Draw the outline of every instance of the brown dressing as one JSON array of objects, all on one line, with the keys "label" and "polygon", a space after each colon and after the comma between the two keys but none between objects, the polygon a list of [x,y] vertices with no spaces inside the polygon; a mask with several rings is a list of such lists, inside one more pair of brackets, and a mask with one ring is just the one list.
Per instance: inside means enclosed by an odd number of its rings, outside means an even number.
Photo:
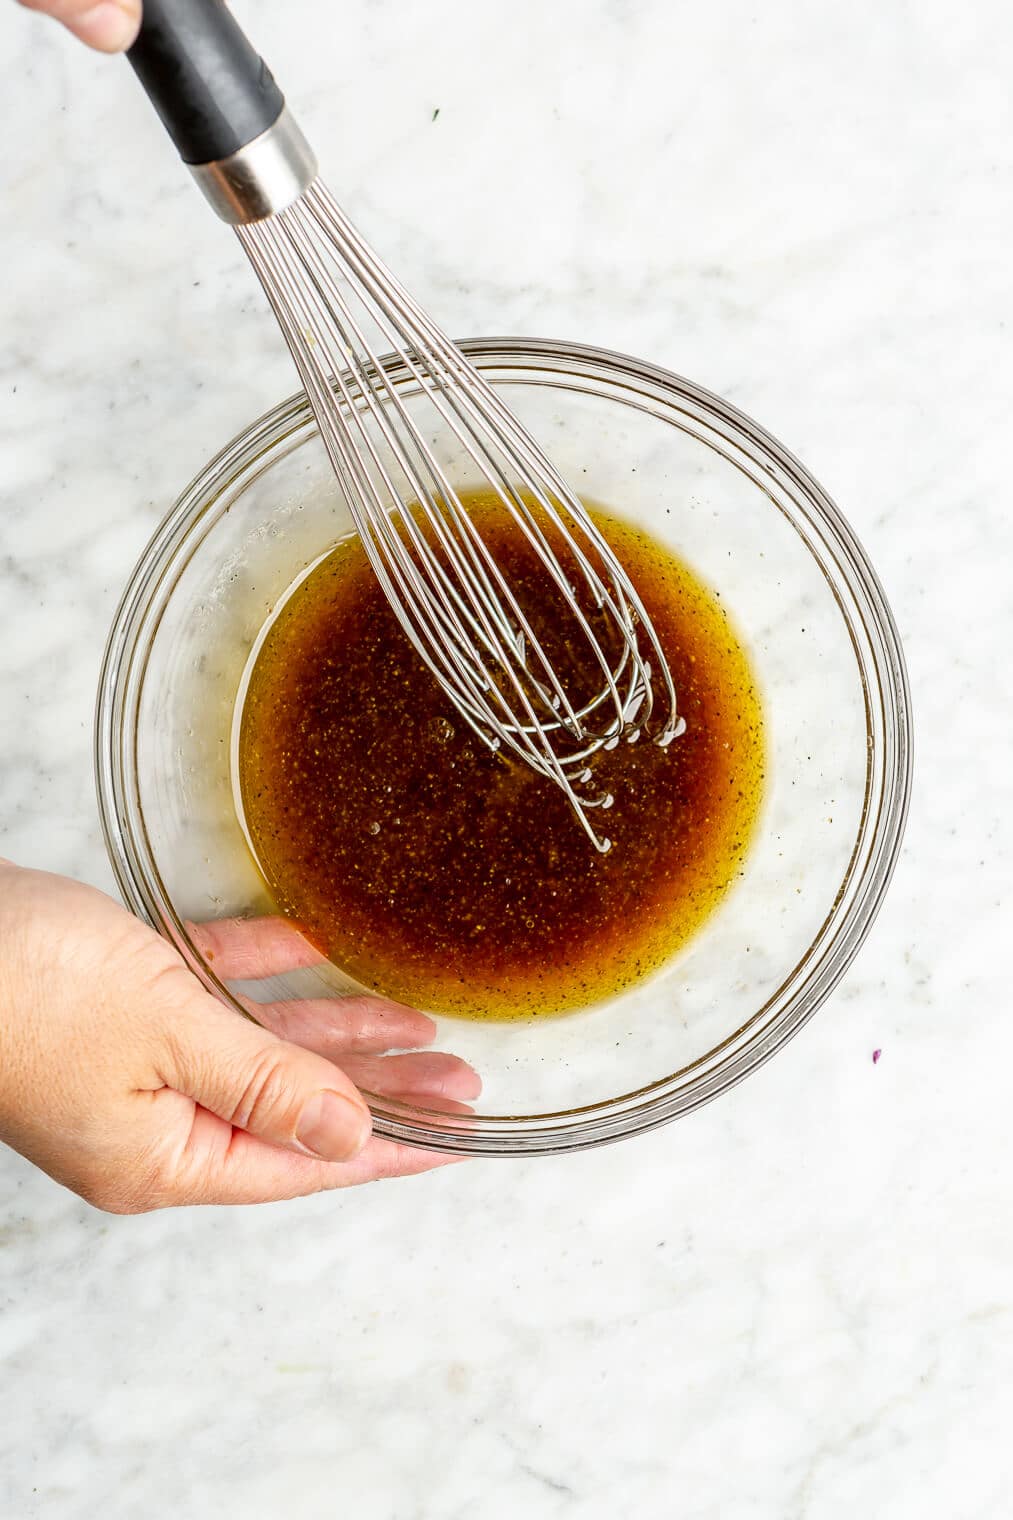
[{"label": "brown dressing", "polygon": [[[644,532],[595,510],[596,520],[623,562],[652,617],[669,660],[687,732],[664,750],[644,740],[595,758],[596,777],[616,802],[595,820],[613,841],[607,856],[595,852],[559,790],[523,765],[489,753],[443,696],[400,630],[356,540],[342,542],[293,593],[268,632],[251,676],[240,727],[239,777],[247,828],[272,895],[334,962],[363,984],[417,1007],[472,1017],[506,1019],[569,1010],[601,1000],[657,968],[703,924],[741,868],[761,799],[764,759],[761,710],[749,662],[718,600],[681,562]],[[546,599],[531,553],[515,531],[504,534],[481,499],[470,501],[503,569],[534,618]]]}]

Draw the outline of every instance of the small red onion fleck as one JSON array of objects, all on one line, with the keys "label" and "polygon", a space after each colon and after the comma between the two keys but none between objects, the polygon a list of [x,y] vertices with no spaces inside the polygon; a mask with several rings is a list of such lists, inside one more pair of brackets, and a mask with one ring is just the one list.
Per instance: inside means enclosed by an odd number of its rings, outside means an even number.
[{"label": "small red onion fleck", "polygon": [[879,1061],[882,1054],[882,1049],[878,1048],[873,1051],[872,1056],[873,1064],[877,1064]]}]

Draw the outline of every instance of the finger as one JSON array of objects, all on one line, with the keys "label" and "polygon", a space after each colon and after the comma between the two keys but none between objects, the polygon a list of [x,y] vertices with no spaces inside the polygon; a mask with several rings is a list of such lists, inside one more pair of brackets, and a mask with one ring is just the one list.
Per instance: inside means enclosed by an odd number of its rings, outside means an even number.
[{"label": "finger", "polygon": [[361,1183],[417,1175],[442,1167],[459,1163],[467,1159],[463,1156],[448,1154],[402,1144],[374,1136],[357,1159],[348,1164],[347,1171],[355,1176],[355,1183]]},{"label": "finger", "polygon": [[[401,1103],[411,1107],[416,1111],[421,1111],[445,1114],[474,1116],[475,1110],[472,1104],[443,1096],[431,1095],[421,1096],[417,1094],[393,1092],[383,1095],[388,1102]],[[460,1129],[455,1132],[465,1133],[468,1131]]]},{"label": "finger", "polygon": [[326,958],[306,937],[296,924],[280,916],[264,916],[250,919],[234,918],[187,924],[186,929],[195,947],[221,979],[255,980],[321,964]]},{"label": "finger", "polygon": [[342,1059],[339,1064],[358,1089],[378,1095],[399,1096],[416,1100],[443,1098],[464,1102],[478,1097],[482,1089],[481,1079],[475,1070],[459,1057],[441,1051],[382,1056],[351,1056]]},{"label": "finger", "polygon": [[62,23],[76,36],[88,45],[101,51],[113,53],[125,50],[136,40],[141,18],[141,0],[102,0],[101,4],[93,0],[19,0],[22,5],[31,10],[44,12]]},{"label": "finger", "polygon": [[383,1179],[418,1175],[464,1159],[372,1138],[355,1160],[344,1164],[323,1162],[282,1150],[246,1133],[231,1129],[223,1120],[198,1108],[179,1174],[179,1184],[170,1202],[177,1204],[248,1204],[283,1200]]},{"label": "finger", "polygon": [[377,1054],[394,1049],[407,1050],[430,1044],[436,1036],[436,1024],[431,1018],[403,1005],[372,996],[352,996],[344,998],[312,999],[260,1004],[246,999],[241,1000],[254,1019],[281,1037],[333,1059],[350,1054],[360,1055]]},{"label": "finger", "polygon": [[368,1107],[349,1079],[335,1064],[252,1023],[197,988],[174,1013],[163,1034],[163,1059],[157,1072],[162,1081],[228,1123],[266,1142],[329,1161],[344,1161],[359,1153],[372,1131]]}]

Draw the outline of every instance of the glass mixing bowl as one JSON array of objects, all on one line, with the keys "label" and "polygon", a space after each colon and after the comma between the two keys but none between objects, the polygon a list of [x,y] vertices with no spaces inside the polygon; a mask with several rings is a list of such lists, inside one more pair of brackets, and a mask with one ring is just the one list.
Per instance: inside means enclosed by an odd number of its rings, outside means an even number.
[{"label": "glass mixing bowl", "polygon": [[[736,408],[675,375],[618,354],[551,342],[478,338],[462,345],[579,491],[673,547],[720,595],[750,650],[764,701],[769,764],[767,794],[744,874],[697,936],[655,976],[580,1014],[505,1024],[438,1017],[438,1046],[469,1060],[485,1084],[474,1115],[448,1114],[369,1094],[378,1134],[437,1149],[490,1154],[552,1153],[618,1139],[681,1116],[729,1088],[774,1053],[821,1006],[858,950],[882,901],[900,846],[910,788],[910,712],[903,656],[889,607],[866,555],[836,508],[801,464]],[[244,837],[234,794],[231,757],[234,714],[245,668],[262,627],[293,580],[352,527],[303,395],[279,405],[220,453],[185,492],[145,551],[117,611],[103,670],[96,720],[99,803],[111,858],[126,903],[173,942],[204,984],[228,1003],[342,995],[355,986],[327,962],[253,984],[227,981],[200,953],[187,924],[216,917],[269,915],[273,909]],[[438,431],[432,440],[454,477],[466,486],[473,467]],[[422,404],[410,373],[394,365],[390,375],[409,407]]]}]

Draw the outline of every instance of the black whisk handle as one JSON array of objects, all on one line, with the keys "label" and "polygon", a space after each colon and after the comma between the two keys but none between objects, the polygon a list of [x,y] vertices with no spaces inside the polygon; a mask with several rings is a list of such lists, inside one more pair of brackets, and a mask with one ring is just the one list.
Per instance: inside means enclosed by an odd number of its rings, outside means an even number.
[{"label": "black whisk handle", "polygon": [[274,125],[284,109],[284,98],[272,75],[223,0],[144,0],[142,25],[138,37],[127,56],[185,163],[198,166],[228,159]]}]

